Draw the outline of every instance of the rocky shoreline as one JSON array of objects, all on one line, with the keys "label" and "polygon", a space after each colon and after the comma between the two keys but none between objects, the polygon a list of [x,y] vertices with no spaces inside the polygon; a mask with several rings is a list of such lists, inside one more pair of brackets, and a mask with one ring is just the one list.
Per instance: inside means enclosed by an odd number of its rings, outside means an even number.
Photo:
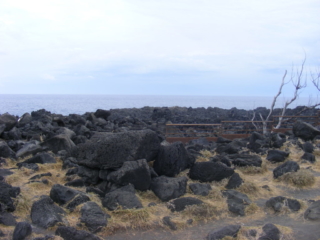
[{"label": "rocky shoreline", "polygon": [[[179,231],[201,223],[225,219],[226,225],[207,232],[199,233],[198,237],[189,239],[230,239],[276,239],[294,239],[295,230],[272,222],[272,217],[281,214],[298,217],[303,221],[315,222],[320,220],[320,194],[313,194],[320,186],[320,153],[318,139],[320,131],[307,123],[299,121],[286,134],[274,133],[264,136],[254,131],[248,138],[231,140],[218,136],[217,142],[209,142],[204,138],[193,140],[186,144],[179,142],[169,143],[165,141],[165,123],[218,123],[229,120],[251,121],[253,115],[252,111],[240,110],[235,108],[228,110],[216,108],[157,108],[145,107],[140,109],[129,109],[99,110],[81,115],[71,114],[67,116],[51,113],[43,109],[25,114],[19,118],[8,114],[0,114],[0,239],[104,239],[126,229],[163,229],[167,231]],[[258,219],[267,215],[271,221],[259,226],[244,224],[247,218]],[[317,116],[317,109],[308,109],[302,113],[306,116]],[[304,107],[287,110],[287,115],[298,115]],[[268,108],[258,108],[254,110],[256,114],[268,115]],[[305,192],[305,198],[300,197],[290,190],[294,189]],[[276,109],[274,115],[280,114],[280,109]]]}]

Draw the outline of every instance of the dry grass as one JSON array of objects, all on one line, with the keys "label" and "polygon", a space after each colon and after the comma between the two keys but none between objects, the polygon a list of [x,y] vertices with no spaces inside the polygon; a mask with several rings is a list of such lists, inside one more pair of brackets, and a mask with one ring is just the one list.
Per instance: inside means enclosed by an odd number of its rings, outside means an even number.
[{"label": "dry grass", "polygon": [[298,188],[302,188],[311,187],[315,184],[316,180],[315,177],[312,172],[306,169],[301,169],[296,172],[290,172],[285,174],[280,177],[279,176],[279,180],[283,182]]},{"label": "dry grass", "polygon": [[214,153],[210,152],[212,151],[206,150],[201,150],[199,153],[202,155],[197,157],[196,162],[204,162],[209,161],[210,158],[214,156]]},{"label": "dry grass", "polygon": [[258,187],[256,183],[252,182],[244,182],[238,189],[237,187],[237,191],[241,192],[250,196],[259,196],[261,191],[261,187]]},{"label": "dry grass", "polygon": [[251,203],[250,205],[245,208],[245,214],[247,215],[251,215],[257,213],[258,211],[262,211],[261,210],[256,203]]}]

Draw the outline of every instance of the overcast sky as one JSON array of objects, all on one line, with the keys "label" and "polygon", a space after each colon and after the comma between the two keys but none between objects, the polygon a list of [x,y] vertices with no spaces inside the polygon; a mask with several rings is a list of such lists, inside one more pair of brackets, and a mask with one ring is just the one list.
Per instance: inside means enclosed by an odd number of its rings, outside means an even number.
[{"label": "overcast sky", "polygon": [[[276,93],[285,70],[291,71],[292,64],[299,67],[306,53],[306,71],[320,71],[320,0],[168,0],[10,0],[0,0],[0,94],[36,94],[110,94],[231,95],[271,96]],[[301,96],[316,95],[310,83]],[[287,85],[284,94],[288,95],[292,89]]]}]

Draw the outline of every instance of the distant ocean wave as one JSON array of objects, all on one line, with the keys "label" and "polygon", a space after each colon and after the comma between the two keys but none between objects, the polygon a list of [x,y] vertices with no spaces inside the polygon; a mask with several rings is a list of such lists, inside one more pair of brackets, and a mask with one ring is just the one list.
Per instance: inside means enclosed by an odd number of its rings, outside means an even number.
[{"label": "distant ocean wave", "polygon": [[[72,113],[83,114],[86,112],[93,112],[100,108],[100,109],[135,108],[139,108],[147,106],[152,107],[171,107],[175,106],[196,108],[201,107],[207,108],[210,107],[216,107],[226,109],[230,109],[234,107],[247,110],[254,109],[258,107],[270,107],[273,97],[263,97],[259,96],[255,97],[251,96],[185,96],[137,95],[32,95],[22,95],[2,94],[0,97],[0,115],[6,112],[20,116],[25,113],[35,111],[41,109],[45,109],[53,113],[67,115]],[[294,108],[300,105],[308,105],[309,99],[307,98],[300,98],[291,105],[290,108]],[[284,99],[280,97],[275,107],[283,107]]]}]

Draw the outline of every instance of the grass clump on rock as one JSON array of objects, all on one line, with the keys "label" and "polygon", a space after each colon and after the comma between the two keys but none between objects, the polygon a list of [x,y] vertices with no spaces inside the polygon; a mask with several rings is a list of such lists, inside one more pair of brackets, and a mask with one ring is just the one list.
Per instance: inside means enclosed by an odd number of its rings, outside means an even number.
[{"label": "grass clump on rock", "polygon": [[290,172],[285,174],[280,177],[279,176],[279,180],[286,183],[296,187],[299,188],[310,187],[314,185],[316,180],[314,174],[313,176],[312,172],[306,169],[300,169],[299,171],[295,172]]}]

